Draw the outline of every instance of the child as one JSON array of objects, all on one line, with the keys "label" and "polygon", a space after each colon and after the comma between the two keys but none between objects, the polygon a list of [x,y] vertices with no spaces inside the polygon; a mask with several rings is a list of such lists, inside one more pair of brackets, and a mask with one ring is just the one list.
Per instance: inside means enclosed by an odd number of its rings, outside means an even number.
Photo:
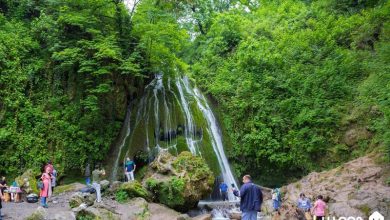
[{"label": "child", "polygon": [[324,220],[325,218],[326,204],[323,200],[323,196],[321,195],[320,194],[317,198],[317,200],[314,204],[312,214],[313,214],[315,219],[318,220]]}]

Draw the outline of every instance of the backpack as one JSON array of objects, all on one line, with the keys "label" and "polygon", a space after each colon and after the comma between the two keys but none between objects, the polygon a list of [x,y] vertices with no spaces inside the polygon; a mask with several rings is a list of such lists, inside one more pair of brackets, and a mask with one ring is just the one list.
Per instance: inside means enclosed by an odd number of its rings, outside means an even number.
[{"label": "backpack", "polygon": [[42,181],[40,179],[37,183],[37,187],[39,190],[43,190],[44,189],[44,185]]}]

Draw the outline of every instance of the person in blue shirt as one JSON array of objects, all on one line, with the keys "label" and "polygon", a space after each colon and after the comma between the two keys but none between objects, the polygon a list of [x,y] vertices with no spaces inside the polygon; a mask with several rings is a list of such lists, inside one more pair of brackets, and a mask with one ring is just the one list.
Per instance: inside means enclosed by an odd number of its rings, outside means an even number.
[{"label": "person in blue shirt", "polygon": [[129,159],[131,158],[127,157],[125,165],[125,172],[127,179],[128,182],[133,181],[134,181],[134,172],[136,167],[135,163],[131,160]]},{"label": "person in blue shirt", "polygon": [[242,212],[242,220],[257,220],[257,212],[261,212],[261,205],[263,201],[263,196],[260,187],[252,183],[252,179],[250,175],[245,175],[243,178],[243,183],[245,183],[241,186],[240,191],[236,190],[233,191],[234,195],[240,197],[241,197],[240,205],[240,209]]},{"label": "person in blue shirt", "polygon": [[[300,215],[305,216],[307,215],[310,216],[311,203],[310,199],[306,197],[304,193],[301,193],[297,203],[298,210],[300,213]],[[304,217],[303,219],[305,219]]]},{"label": "person in blue shirt", "polygon": [[220,191],[222,198],[223,201],[228,200],[228,187],[226,183],[222,182],[219,187],[220,189]]},{"label": "person in blue shirt", "polygon": [[281,198],[280,189],[278,188],[276,188],[272,190],[271,195],[272,193],[273,207],[275,212],[278,212],[281,205]]}]

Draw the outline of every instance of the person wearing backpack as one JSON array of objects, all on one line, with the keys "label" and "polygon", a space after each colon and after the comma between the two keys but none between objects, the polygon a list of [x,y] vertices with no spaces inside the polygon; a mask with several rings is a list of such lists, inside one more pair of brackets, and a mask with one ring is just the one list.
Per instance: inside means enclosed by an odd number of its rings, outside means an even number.
[{"label": "person wearing backpack", "polygon": [[310,199],[306,197],[304,193],[301,193],[297,203],[298,211],[298,212],[302,217],[299,219],[303,219],[310,220],[311,218],[310,211],[311,207],[311,203]]},{"label": "person wearing backpack", "polygon": [[240,205],[240,209],[242,212],[242,220],[257,220],[257,212],[261,212],[261,205],[263,201],[263,196],[260,187],[252,183],[252,179],[250,175],[247,175],[243,176],[243,183],[245,183],[241,186],[240,191],[236,190],[232,191],[235,196],[241,197]]},{"label": "person wearing backpack", "polygon": [[45,172],[43,173],[41,177],[42,183],[43,186],[41,187],[40,192],[41,202],[41,206],[48,209],[47,200],[51,195],[51,183],[50,168],[46,168]]},{"label": "person wearing backpack", "polygon": [[279,209],[281,205],[281,196],[280,189],[278,188],[274,188],[276,189],[273,189],[271,193],[272,195],[273,207],[275,212],[279,212]]}]

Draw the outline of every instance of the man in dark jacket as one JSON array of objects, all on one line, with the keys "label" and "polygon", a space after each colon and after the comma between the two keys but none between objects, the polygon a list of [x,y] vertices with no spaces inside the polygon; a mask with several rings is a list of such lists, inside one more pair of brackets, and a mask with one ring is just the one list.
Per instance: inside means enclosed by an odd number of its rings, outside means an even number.
[{"label": "man in dark jacket", "polygon": [[242,220],[257,220],[257,212],[261,212],[261,205],[263,201],[263,196],[260,187],[252,183],[251,176],[246,174],[243,178],[243,183],[245,183],[241,186],[240,191],[237,190],[233,191],[234,195],[237,196],[241,197],[240,206],[240,208],[242,212]]}]

